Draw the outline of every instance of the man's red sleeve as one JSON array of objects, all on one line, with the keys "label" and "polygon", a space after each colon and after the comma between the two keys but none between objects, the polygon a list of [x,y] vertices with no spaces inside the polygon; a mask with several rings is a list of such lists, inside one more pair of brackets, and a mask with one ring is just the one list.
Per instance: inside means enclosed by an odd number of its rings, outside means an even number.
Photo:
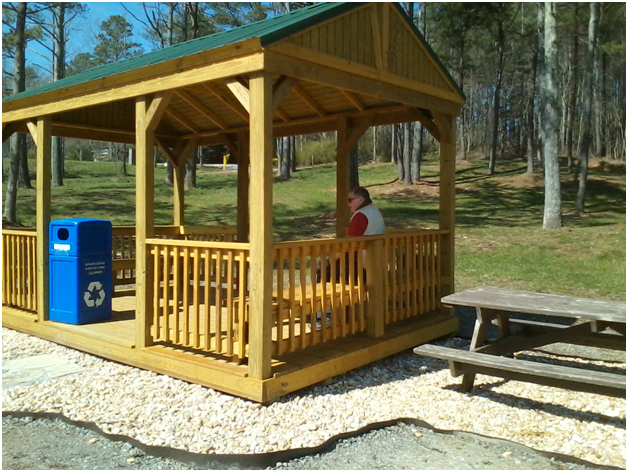
[{"label": "man's red sleeve", "polygon": [[368,218],[362,213],[356,213],[351,220],[348,228],[346,234],[347,237],[351,237],[362,236],[366,230],[368,223]]}]

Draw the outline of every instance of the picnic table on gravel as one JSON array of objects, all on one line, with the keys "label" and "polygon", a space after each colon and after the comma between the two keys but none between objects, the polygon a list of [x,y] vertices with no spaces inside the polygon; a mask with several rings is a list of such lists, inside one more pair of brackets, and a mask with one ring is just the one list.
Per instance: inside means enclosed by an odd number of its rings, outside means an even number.
[{"label": "picnic table on gravel", "polygon": [[[593,371],[587,363],[578,368],[515,358],[515,352],[528,351],[554,343],[563,343],[626,351],[626,302],[591,299],[505,289],[483,286],[442,297],[441,301],[444,306],[463,306],[475,308],[477,317],[469,351],[433,345],[420,345],[413,350],[417,354],[448,360],[453,377],[463,375],[461,390],[466,392],[472,389],[476,373],[619,397],[626,397],[626,379],[625,370],[621,373]],[[494,322],[498,327],[499,337],[489,342],[486,338],[487,328]],[[537,316],[530,317],[525,315],[543,315],[544,321],[539,321]],[[520,328],[515,334],[511,329],[514,324]]]}]

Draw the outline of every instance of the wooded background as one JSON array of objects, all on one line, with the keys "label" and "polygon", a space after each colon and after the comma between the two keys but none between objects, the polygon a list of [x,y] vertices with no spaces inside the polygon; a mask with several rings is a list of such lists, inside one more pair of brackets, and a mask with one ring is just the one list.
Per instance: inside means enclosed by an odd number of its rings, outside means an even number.
[{"label": "wooded background", "polygon": [[[458,158],[464,160],[485,159],[488,174],[495,173],[502,159],[525,159],[528,172],[558,174],[558,164],[579,178],[582,190],[575,208],[583,212],[588,156],[625,161],[626,98],[625,91],[626,3],[445,3],[403,2],[404,9],[466,95],[466,102],[458,124]],[[28,2],[3,2],[3,97],[98,66],[307,6],[313,2],[254,3],[250,2],[140,2],[141,9],[107,18],[94,35],[96,47],[83,49],[73,41],[72,26],[90,16],[90,3]],[[397,163],[399,180],[408,185],[421,181],[420,163],[435,150],[437,144],[418,122],[373,128],[362,138],[353,155],[354,162],[388,161]],[[277,139],[278,178],[288,180],[297,167],[334,161],[335,132]],[[125,174],[129,151],[125,145],[56,138],[53,143],[53,186],[63,186],[64,160],[107,159],[117,163]],[[27,156],[33,154],[31,139],[17,133],[3,147],[3,155],[12,157],[5,177],[6,189],[4,218],[16,222],[13,200],[18,187],[31,187]],[[195,187],[195,171],[197,163],[220,162],[228,151],[221,147],[203,147],[188,161],[186,187]],[[548,222],[547,228],[560,226],[560,194],[557,201],[546,201],[546,211],[558,212],[558,221]],[[25,50],[38,44],[38,60],[26,62]],[[68,58],[68,43],[80,51]],[[358,183],[357,171],[351,181]]]}]

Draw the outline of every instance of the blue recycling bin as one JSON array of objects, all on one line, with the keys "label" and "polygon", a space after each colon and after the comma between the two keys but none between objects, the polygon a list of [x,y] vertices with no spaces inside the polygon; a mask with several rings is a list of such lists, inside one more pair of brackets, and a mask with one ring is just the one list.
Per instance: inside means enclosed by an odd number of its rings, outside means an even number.
[{"label": "blue recycling bin", "polygon": [[96,219],[77,218],[51,221],[49,228],[49,277],[50,289],[49,320],[72,324],[86,324],[110,319],[112,315],[112,226],[110,221]]}]

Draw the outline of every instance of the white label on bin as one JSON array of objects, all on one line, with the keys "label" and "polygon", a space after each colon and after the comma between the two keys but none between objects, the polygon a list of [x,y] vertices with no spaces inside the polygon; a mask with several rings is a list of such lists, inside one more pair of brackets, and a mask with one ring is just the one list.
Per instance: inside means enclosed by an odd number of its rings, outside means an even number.
[{"label": "white label on bin", "polygon": [[53,248],[54,250],[65,251],[69,251],[71,248],[72,247],[68,244],[63,244],[55,243],[53,244]]}]

